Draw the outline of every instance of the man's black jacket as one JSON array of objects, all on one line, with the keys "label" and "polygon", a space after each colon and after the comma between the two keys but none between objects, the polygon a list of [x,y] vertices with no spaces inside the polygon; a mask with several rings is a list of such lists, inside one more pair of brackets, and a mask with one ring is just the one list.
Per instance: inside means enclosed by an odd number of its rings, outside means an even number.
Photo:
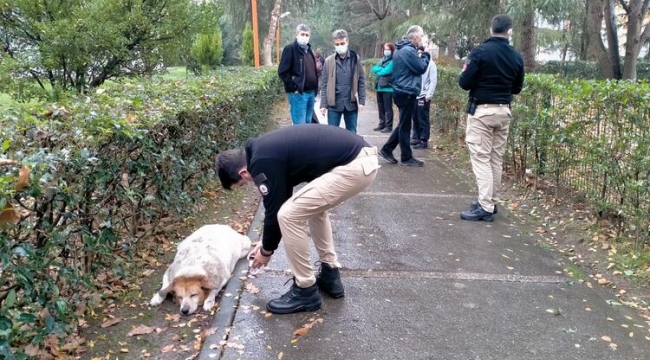
[{"label": "man's black jacket", "polygon": [[459,80],[460,87],[470,91],[468,96],[476,98],[476,104],[510,104],[513,94],[520,94],[524,81],[524,68],[522,56],[509,44],[508,38],[498,37],[491,37],[480,45],[472,50]]},{"label": "man's black jacket", "polygon": [[[304,90],[305,80],[305,61],[314,61],[314,69],[316,69],[315,56],[311,49],[311,45],[307,43],[306,51],[302,50],[296,40],[291,44],[284,47],[278,68],[278,74],[284,85],[285,92],[290,93],[297,91],[301,94]],[[316,86],[315,93],[318,94],[318,86]],[[318,83],[318,78],[316,80]]]}]

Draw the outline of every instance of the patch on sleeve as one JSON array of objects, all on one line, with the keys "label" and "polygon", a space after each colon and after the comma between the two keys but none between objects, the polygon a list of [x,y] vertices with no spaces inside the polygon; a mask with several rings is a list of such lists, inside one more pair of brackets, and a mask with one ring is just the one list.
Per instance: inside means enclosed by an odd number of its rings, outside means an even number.
[{"label": "patch on sleeve", "polygon": [[262,195],[264,196],[268,195],[269,191],[268,186],[264,184],[260,184],[258,187],[259,190]]},{"label": "patch on sleeve", "polygon": [[471,61],[472,60],[468,58],[464,64],[462,68],[462,72],[464,72],[468,67]]},{"label": "patch on sleeve", "polygon": [[264,183],[267,179],[267,178],[264,173],[262,173],[254,177],[254,183],[259,186]]}]

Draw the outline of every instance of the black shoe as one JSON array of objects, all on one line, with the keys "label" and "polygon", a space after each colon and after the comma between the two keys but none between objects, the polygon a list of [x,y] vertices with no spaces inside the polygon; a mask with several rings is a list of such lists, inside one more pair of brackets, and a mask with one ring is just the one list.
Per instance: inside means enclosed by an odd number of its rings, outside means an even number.
[{"label": "black shoe", "polygon": [[319,294],[317,285],[315,284],[307,288],[299,288],[294,279],[294,283],[292,285],[290,290],[279,298],[269,301],[266,306],[267,310],[276,314],[288,314],[306,311],[315,311],[320,309],[322,304],[321,298]]},{"label": "black shoe", "polygon": [[[478,201],[477,200],[473,200],[471,204],[471,209],[472,211],[478,209],[480,206]],[[497,214],[498,212],[497,206],[495,203],[493,214]]]},{"label": "black shoe", "polygon": [[391,128],[386,127],[382,129],[381,132],[382,133],[391,133],[393,131],[392,128]]},{"label": "black shoe", "polygon": [[424,163],[422,163],[424,162],[414,158],[412,158],[404,162],[403,160],[401,163],[401,165],[407,166],[418,167],[423,167]]},{"label": "black shoe", "polygon": [[341,281],[339,268],[334,268],[330,265],[325,263],[320,263],[320,271],[316,278],[316,283],[319,289],[324,292],[328,295],[333,298],[340,298],[344,296],[344,289]]},{"label": "black shoe", "polygon": [[480,206],[478,208],[470,211],[463,211],[460,215],[461,219],[471,221],[480,221],[493,222],[494,220],[493,214],[486,211]]},{"label": "black shoe", "polygon": [[393,154],[388,152],[383,149],[382,148],[379,152],[379,155],[387,161],[392,164],[397,164],[398,162],[398,160],[392,155]]},{"label": "black shoe", "polygon": [[427,149],[428,147],[428,143],[424,141],[422,141],[417,144],[413,146],[413,149]]},{"label": "black shoe", "polygon": [[411,139],[410,144],[411,145],[416,145],[422,142],[420,141],[422,140],[416,139]]},{"label": "black shoe", "polygon": [[373,131],[383,131],[381,130],[385,129],[385,127],[380,125],[380,126],[373,128]]}]

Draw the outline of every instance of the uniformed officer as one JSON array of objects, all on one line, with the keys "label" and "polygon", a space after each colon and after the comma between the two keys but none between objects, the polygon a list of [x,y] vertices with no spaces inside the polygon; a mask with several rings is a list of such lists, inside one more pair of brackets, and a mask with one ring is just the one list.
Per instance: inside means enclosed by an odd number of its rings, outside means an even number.
[{"label": "uniformed officer", "polygon": [[502,160],[506,147],[510,121],[512,117],[510,107],[512,95],[521,93],[524,80],[524,69],[522,56],[508,43],[512,32],[512,18],[504,14],[493,17],[491,24],[491,37],[477,47],[473,49],[464,66],[459,82],[460,87],[469,91],[468,112],[466,135],[466,141],[478,187],[478,199],[472,203],[470,210],[461,213],[461,219],[473,221],[493,221],[493,216],[497,211],[502,172]]},{"label": "uniformed officer", "polygon": [[[266,306],[271,313],[282,314],[317,310],[322,306],[318,288],[333,298],[343,297],[344,293],[339,270],[340,266],[334,246],[328,210],[363,190],[372,183],[379,167],[376,147],[370,146],[362,137],[341,128],[314,124],[305,124],[280,129],[248,141],[243,149],[225,151],[217,157],[217,172],[223,187],[227,190],[253,181],[262,195],[265,212],[262,242],[249,254],[253,259],[252,268],[258,268],[268,264],[282,238],[289,263],[294,276],[294,282],[290,290],[280,298],[272,300]],[[320,258],[321,265],[320,272],[316,278],[311,265],[307,226]],[[293,194],[293,187],[307,181],[305,186]]]}]

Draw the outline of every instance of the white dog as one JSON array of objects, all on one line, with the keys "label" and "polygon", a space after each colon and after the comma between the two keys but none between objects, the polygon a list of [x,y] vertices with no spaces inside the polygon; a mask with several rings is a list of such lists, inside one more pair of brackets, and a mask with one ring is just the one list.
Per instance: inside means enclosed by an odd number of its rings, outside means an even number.
[{"label": "white dog", "polygon": [[215,304],[216,296],[229,280],[236,264],[239,259],[246,256],[250,250],[251,242],[248,237],[240,234],[227,225],[207,225],[202,227],[181,242],[178,246],[177,252],[173,262],[165,272],[161,290],[154,295],[150,302],[150,306],[159,306],[165,299],[167,294],[172,292],[180,305],[180,312],[184,315],[193,314],[201,304],[205,311],[209,311]]}]

